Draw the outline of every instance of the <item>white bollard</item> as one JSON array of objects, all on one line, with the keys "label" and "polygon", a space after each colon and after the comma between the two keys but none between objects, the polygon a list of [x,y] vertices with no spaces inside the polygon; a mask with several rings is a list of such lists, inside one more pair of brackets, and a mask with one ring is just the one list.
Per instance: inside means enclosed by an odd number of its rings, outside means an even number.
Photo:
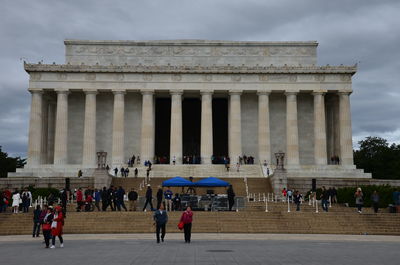
[{"label": "white bollard", "polygon": [[236,212],[239,212],[239,200],[237,197],[236,208]]},{"label": "white bollard", "polygon": [[308,204],[310,207],[311,203],[311,195],[309,195],[308,199],[309,197],[309,204]]},{"label": "white bollard", "polygon": [[316,213],[320,212],[318,210],[318,203],[317,199],[315,203],[316,207]]},{"label": "white bollard", "polygon": [[261,199],[261,195],[262,194],[258,193],[258,200],[260,203]]},{"label": "white bollard", "polygon": [[277,204],[277,195],[275,195],[275,201]]},{"label": "white bollard", "polygon": [[265,201],[265,208],[266,206],[265,211],[266,212],[268,212],[268,200]]},{"label": "white bollard", "polygon": [[287,200],[288,204],[288,214],[290,211],[290,204],[289,199]]},{"label": "white bollard", "polygon": [[312,207],[316,206],[315,205],[315,198],[313,196],[312,201]]},{"label": "white bollard", "polygon": [[332,207],[331,196],[329,196],[329,208],[331,208]]},{"label": "white bollard", "polygon": [[264,192],[263,194],[263,199],[264,203],[266,201],[266,197]]}]

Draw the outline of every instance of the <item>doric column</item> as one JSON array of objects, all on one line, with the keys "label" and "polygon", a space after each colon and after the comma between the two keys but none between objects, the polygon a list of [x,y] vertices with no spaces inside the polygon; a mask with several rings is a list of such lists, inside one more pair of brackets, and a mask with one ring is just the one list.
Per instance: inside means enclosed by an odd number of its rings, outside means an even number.
[{"label": "doric column", "polygon": [[203,164],[211,164],[211,157],[213,154],[213,131],[212,108],[212,92],[208,91],[202,91],[201,94],[202,105],[201,110],[201,144],[200,148],[201,158]]},{"label": "doric column", "polygon": [[47,161],[50,165],[54,163],[54,156],[55,126],[56,120],[56,106],[55,102],[50,101],[48,105],[48,128],[47,147]]},{"label": "doric column", "polygon": [[352,136],[351,114],[350,105],[350,99],[349,97],[351,92],[339,92],[339,120],[340,126],[339,124],[340,130],[340,150],[341,155],[340,160],[342,165],[353,165],[354,163],[353,159]]},{"label": "doric column", "polygon": [[298,129],[297,106],[297,92],[286,92],[286,128],[287,148],[286,152],[287,160],[287,164],[296,166],[299,165],[299,152]]},{"label": "doric column", "polygon": [[48,162],[47,156],[48,148],[47,146],[48,144],[48,101],[44,95],[42,98],[42,132],[41,151],[41,164],[47,164]]},{"label": "doric column", "polygon": [[269,110],[269,96],[270,92],[264,91],[259,91],[258,94],[258,142],[259,156],[259,160],[262,164],[265,160],[269,165],[271,162],[270,138],[270,133]]},{"label": "doric column", "polygon": [[142,116],[141,139],[141,163],[147,160],[153,161],[154,157],[155,134],[154,119],[154,104],[153,99],[154,91],[150,90],[142,91]]},{"label": "doric column", "polygon": [[182,97],[183,91],[171,91],[171,116],[170,139],[170,163],[173,164],[173,160],[174,156],[176,160],[176,164],[182,164],[183,139],[182,126]]},{"label": "doric column", "polygon": [[84,129],[83,148],[83,152],[82,165],[85,167],[96,167],[96,99],[97,91],[85,91],[85,112]]},{"label": "doric column", "polygon": [[31,93],[32,94],[31,101],[30,121],[29,128],[28,151],[28,157],[27,166],[29,167],[36,166],[40,164],[41,160],[42,125],[43,95],[43,91],[38,91],[32,90]]},{"label": "doric column", "polygon": [[325,110],[325,103],[324,92],[313,92],[314,100],[314,161],[316,165],[327,165],[327,142],[326,133]]},{"label": "doric column", "polygon": [[64,165],[68,163],[67,143],[68,139],[68,97],[69,91],[65,90],[57,91],[57,99],[56,122],[55,138],[54,159],[54,165]]},{"label": "doric column", "polygon": [[114,95],[113,121],[113,125],[112,148],[112,162],[113,166],[121,166],[124,162],[124,115],[125,103],[124,99],[125,91],[113,91]]},{"label": "doric column", "polygon": [[232,165],[236,164],[239,160],[239,156],[242,156],[241,130],[241,91],[230,91],[229,116],[229,155]]}]

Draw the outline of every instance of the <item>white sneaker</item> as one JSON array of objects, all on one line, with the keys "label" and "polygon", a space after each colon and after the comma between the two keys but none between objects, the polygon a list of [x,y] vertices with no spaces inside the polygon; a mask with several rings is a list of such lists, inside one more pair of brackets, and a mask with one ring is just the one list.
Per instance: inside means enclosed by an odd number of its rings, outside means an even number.
[{"label": "white sneaker", "polygon": [[64,247],[63,242],[61,245],[60,243],[60,248],[63,248]]},{"label": "white sneaker", "polygon": [[55,249],[55,246],[53,245],[49,248],[51,249]]}]

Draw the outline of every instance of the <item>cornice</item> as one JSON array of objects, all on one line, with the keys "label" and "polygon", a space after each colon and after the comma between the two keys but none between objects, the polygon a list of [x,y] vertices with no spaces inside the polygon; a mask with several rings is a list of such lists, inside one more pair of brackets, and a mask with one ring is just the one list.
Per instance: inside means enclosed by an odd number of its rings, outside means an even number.
[{"label": "cornice", "polygon": [[61,64],[32,64],[24,63],[24,68],[26,72],[58,72],[81,73],[140,73],[169,74],[173,73],[178,74],[350,74],[352,75],[356,73],[357,69],[357,65],[351,66],[328,66],[276,66],[272,65],[267,67],[256,66],[252,67],[246,66],[233,66],[229,65],[223,66],[212,66],[208,67],[200,66],[173,66],[169,65],[159,66],[131,65],[107,65],[83,65]]}]

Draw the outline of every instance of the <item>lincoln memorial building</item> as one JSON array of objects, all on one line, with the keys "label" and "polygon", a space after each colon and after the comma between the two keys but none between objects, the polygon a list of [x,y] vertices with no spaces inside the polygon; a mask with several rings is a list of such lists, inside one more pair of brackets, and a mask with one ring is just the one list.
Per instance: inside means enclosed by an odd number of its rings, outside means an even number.
[{"label": "lincoln memorial building", "polygon": [[352,77],[356,72],[356,66],[317,66],[317,42],[255,42],[233,41],[182,40],[150,41],[103,41],[65,40],[65,64],[25,63],[24,67],[30,77],[29,90],[31,97],[28,155],[27,165],[14,174],[30,176],[76,176],[77,169],[86,172],[108,164],[110,168],[126,166],[133,155],[136,159],[134,167],[143,167],[144,161],[151,161],[157,169],[157,162],[170,165],[158,165],[181,170],[186,166],[206,170],[221,166],[221,159],[229,157],[232,170],[243,156],[254,158],[254,164],[248,167],[250,175],[251,167],[262,167],[266,162],[272,173],[276,163],[276,154],[284,154],[284,165],[289,177],[323,177],[358,178],[370,176],[355,168],[353,161],[350,97],[352,92]]}]

